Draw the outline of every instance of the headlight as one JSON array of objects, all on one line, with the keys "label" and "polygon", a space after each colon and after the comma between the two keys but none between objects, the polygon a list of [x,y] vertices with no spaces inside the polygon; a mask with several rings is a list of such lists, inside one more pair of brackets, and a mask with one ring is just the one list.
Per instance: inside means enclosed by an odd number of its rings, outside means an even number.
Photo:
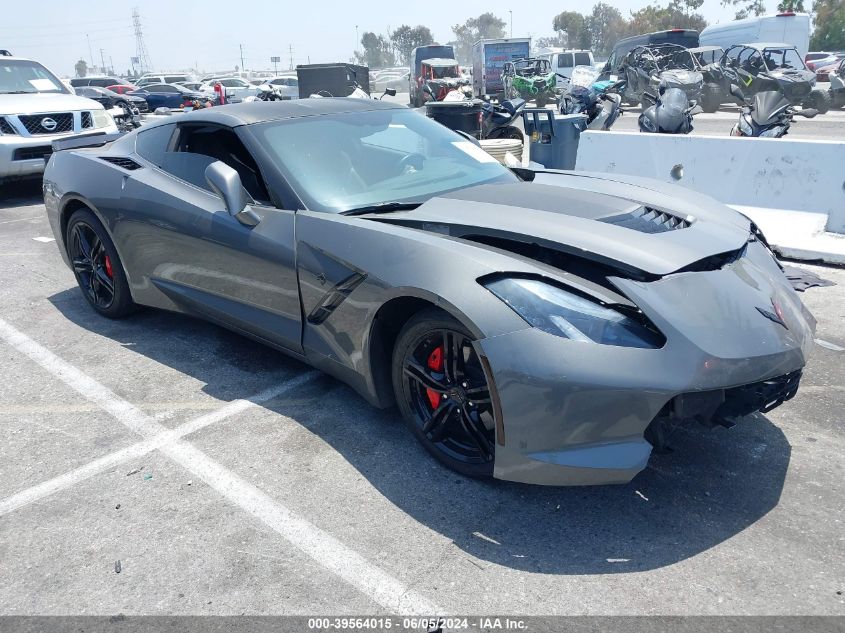
[{"label": "headlight", "polygon": [[114,124],[114,120],[111,114],[103,110],[95,110],[92,112],[93,126],[96,129],[107,127]]},{"label": "headlight", "polygon": [[666,339],[639,311],[632,309],[629,315],[540,280],[525,278],[501,278],[483,283],[485,287],[503,301],[530,325],[545,332],[573,340],[619,346],[653,349],[661,348]]},{"label": "headlight", "polygon": [[747,136],[753,136],[753,128],[751,124],[747,115],[741,115],[739,121],[739,128],[742,133]]},{"label": "headlight", "polygon": [[657,128],[651,120],[643,114],[639,118],[639,122],[641,127],[651,132],[657,132]]},{"label": "headlight", "polygon": [[777,138],[782,136],[782,129],[779,125],[775,127],[771,128],[760,133],[760,137],[764,137]]}]

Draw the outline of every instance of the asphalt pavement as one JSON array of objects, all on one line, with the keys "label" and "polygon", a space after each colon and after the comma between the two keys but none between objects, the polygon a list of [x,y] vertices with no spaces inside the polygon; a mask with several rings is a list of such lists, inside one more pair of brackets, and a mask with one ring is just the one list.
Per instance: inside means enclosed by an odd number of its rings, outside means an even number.
[{"label": "asphalt pavement", "polygon": [[243,337],[191,318],[149,309],[115,322],[96,315],[84,301],[51,236],[37,184],[0,187],[0,523],[0,602],[3,614],[371,614],[401,612],[452,614],[845,614],[845,538],[843,502],[845,475],[845,269],[812,268],[837,286],[809,289],[802,297],[818,319],[819,341],[797,397],[768,414],[750,416],[732,429],[683,428],[673,439],[671,453],[654,456],[646,470],[625,486],[549,488],[465,479],[441,467],[417,444],[393,410],[377,411],[339,382]]}]

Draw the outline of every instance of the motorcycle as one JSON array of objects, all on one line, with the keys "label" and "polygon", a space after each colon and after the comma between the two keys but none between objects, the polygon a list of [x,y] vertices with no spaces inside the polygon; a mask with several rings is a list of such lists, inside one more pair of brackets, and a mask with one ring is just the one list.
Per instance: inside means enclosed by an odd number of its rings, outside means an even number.
[{"label": "motorcycle", "polygon": [[667,88],[661,85],[658,97],[647,92],[643,92],[643,101],[652,104],[642,112],[638,120],[640,132],[675,134],[690,134],[693,130],[693,117],[704,110],[694,101],[689,101],[685,92],[678,88]]},{"label": "motorcycle", "polygon": [[588,67],[581,66],[574,68],[567,92],[560,98],[560,114],[573,114],[582,113],[587,116],[587,129],[600,130],[608,130],[624,111],[621,106],[621,92],[625,86],[625,81],[597,81],[601,71]]},{"label": "motorcycle", "polygon": [[486,102],[481,103],[481,139],[517,139],[524,143],[524,134],[520,129],[512,124],[524,108],[526,102],[522,99],[503,100],[499,105]]},{"label": "motorcycle", "polygon": [[819,114],[817,110],[810,108],[798,110],[786,99],[780,91],[765,91],[755,94],[752,100],[747,100],[737,85],[731,85],[731,94],[740,100],[743,104],[738,123],[733,126],[730,135],[741,137],[758,137],[779,138],[785,136],[795,116],[801,116],[807,118],[812,118]]}]

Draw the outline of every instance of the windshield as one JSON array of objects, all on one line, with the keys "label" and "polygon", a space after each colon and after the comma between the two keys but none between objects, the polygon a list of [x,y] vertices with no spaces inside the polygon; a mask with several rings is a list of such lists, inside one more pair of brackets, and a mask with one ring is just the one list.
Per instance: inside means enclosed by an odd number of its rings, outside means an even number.
[{"label": "windshield", "polygon": [[798,53],[796,49],[788,48],[790,49],[766,49],[763,54],[766,66],[770,70],[776,70],[780,69],[789,70],[805,70],[806,66]]},{"label": "windshield", "polygon": [[435,79],[451,78],[455,78],[459,77],[458,68],[457,66],[435,66],[430,68],[430,76]]},{"label": "windshield", "polygon": [[274,162],[309,209],[336,212],[393,202],[423,202],[439,194],[484,183],[517,181],[517,177],[474,143],[426,117],[405,108],[325,115],[250,125],[250,130],[269,153]]},{"label": "windshield", "polygon": [[573,86],[589,88],[598,78],[600,74],[600,71],[591,66],[578,66],[573,69],[571,80],[571,85]]},{"label": "windshield", "polygon": [[70,94],[62,82],[41,65],[34,61],[20,60],[5,60],[0,56],[0,94],[53,93],[61,93]]}]

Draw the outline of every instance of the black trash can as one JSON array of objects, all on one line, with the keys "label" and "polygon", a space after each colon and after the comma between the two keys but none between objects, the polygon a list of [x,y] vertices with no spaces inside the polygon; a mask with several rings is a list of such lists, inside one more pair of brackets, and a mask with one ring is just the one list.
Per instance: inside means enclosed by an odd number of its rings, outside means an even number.
[{"label": "black trash can", "polygon": [[578,145],[581,131],[586,129],[586,115],[580,114],[560,115],[549,109],[526,109],[522,112],[525,134],[529,144],[529,156],[531,161],[539,163],[550,169],[565,169],[570,170],[575,168]]},{"label": "black trash can", "polygon": [[481,137],[482,106],[484,102],[478,98],[473,100],[440,102],[432,101],[426,104],[426,115],[450,129],[467,133],[477,138]]}]

